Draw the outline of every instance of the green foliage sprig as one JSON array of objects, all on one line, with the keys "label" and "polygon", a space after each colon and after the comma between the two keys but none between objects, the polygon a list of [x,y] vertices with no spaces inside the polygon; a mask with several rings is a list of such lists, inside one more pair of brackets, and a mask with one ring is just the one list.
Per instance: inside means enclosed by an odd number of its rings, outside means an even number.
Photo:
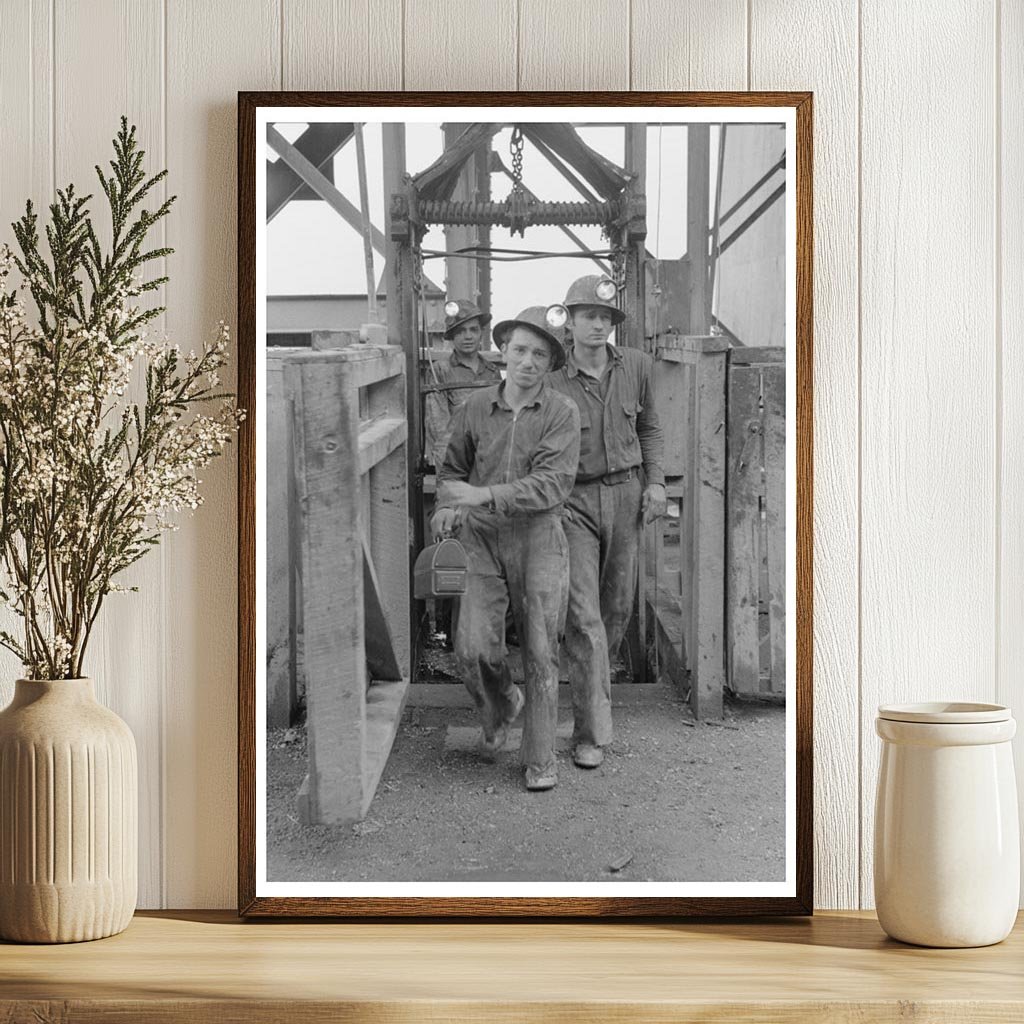
[{"label": "green foliage sprig", "polygon": [[[146,249],[147,234],[172,208],[173,196],[151,209],[141,206],[167,171],[147,177],[134,126],[122,118],[108,175],[95,167],[110,213],[111,243],[101,244],[88,208],[91,196],[77,196],[73,186],[58,191],[41,243],[37,216],[30,201],[22,218],[13,225],[19,253],[0,246],[0,562],[4,571],[0,597],[21,620],[20,636],[0,630],[0,644],[18,655],[31,679],[81,677],[88,641],[106,595],[123,589],[114,578],[158,543],[161,531],[178,528],[171,515],[200,505],[198,471],[223,451],[243,416],[231,393],[219,390],[219,370],[227,363],[228,329],[222,322],[215,339],[186,354],[164,340],[149,339],[146,327],[165,307],[140,307],[139,296],[157,290],[168,278],[143,279],[147,264],[171,254],[169,247]],[[36,309],[30,319],[23,294],[27,289]],[[140,389],[144,369],[145,400],[131,400]],[[23,281],[15,287],[12,276],[17,269]]]}]

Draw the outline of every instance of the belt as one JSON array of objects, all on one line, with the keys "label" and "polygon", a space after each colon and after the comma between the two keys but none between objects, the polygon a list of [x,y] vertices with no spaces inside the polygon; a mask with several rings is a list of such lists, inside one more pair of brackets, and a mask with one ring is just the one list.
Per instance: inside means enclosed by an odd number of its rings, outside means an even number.
[{"label": "belt", "polygon": [[584,480],[578,480],[579,483],[584,484],[601,483],[607,485],[617,485],[628,481],[639,475],[638,467],[630,467],[630,468],[608,473],[602,476],[588,478]]}]

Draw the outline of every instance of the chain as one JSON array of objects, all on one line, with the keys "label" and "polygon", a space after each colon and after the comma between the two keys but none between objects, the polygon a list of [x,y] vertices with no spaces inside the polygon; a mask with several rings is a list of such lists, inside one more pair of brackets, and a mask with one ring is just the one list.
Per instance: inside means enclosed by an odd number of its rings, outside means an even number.
[{"label": "chain", "polygon": [[510,150],[512,157],[512,176],[515,188],[522,189],[522,165],[523,159],[524,137],[520,128],[517,126],[513,128],[510,143]]}]

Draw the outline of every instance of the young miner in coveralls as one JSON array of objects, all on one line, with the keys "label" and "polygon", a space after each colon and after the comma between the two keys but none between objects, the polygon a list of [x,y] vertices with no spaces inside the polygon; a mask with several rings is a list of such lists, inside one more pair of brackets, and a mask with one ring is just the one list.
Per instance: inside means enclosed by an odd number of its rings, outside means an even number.
[{"label": "young miner in coveralls", "polygon": [[494,336],[506,358],[506,381],[472,393],[455,412],[445,458],[439,473],[439,507],[430,524],[435,538],[451,531],[461,517],[459,536],[468,556],[467,590],[460,601],[455,647],[463,677],[478,709],[482,728],[480,751],[492,757],[505,745],[509,727],[523,708],[524,696],[511,679],[505,644],[505,612],[510,606],[523,654],[525,677],[525,718],[521,751],[527,790],[545,790],[557,785],[555,752],[558,682],[558,643],[567,598],[568,550],[562,523],[564,502],[572,488],[579,456],[580,416],[574,402],[548,385],[548,371],[563,364],[565,352],[546,322],[544,307],[532,307],[494,327]]},{"label": "young miner in coveralls", "polygon": [[467,388],[454,388],[440,392],[436,405],[438,412],[434,429],[437,434],[433,449],[434,463],[439,468],[444,456],[453,411],[473,392],[474,387],[499,383],[502,378],[498,367],[480,354],[484,327],[491,322],[491,316],[482,312],[474,303],[463,299],[454,299],[446,302],[444,339],[451,342],[452,350],[448,359],[435,364],[434,371],[439,385],[468,384]]},{"label": "young miner in coveralls", "polygon": [[576,280],[564,299],[573,343],[565,367],[551,374],[550,385],[573,399],[581,414],[581,449],[575,484],[567,503],[565,529],[570,551],[570,589],[565,639],[574,712],[573,761],[578,767],[597,768],[612,737],[610,656],[616,655],[632,613],[637,575],[638,541],[642,525],[666,513],[663,468],[663,436],[654,407],[652,357],[637,349],[607,343],[612,331],[625,321],[625,314],[613,304],[617,289],[610,279],[593,274]]}]

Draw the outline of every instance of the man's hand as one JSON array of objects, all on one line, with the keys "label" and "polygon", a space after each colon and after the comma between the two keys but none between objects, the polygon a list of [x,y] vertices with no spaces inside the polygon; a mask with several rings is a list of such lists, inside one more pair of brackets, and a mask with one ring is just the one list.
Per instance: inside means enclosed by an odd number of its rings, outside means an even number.
[{"label": "man's hand", "polygon": [[441,484],[437,498],[445,505],[472,507],[482,506],[492,499],[489,487],[476,487],[463,481],[449,480]]},{"label": "man's hand", "polygon": [[664,485],[658,484],[650,484],[643,491],[641,510],[644,523],[649,523],[665,515],[667,508],[667,499]]},{"label": "man's hand", "polygon": [[449,507],[443,507],[436,510],[430,521],[432,539],[436,542],[448,536],[452,535],[459,519],[459,514],[457,509]]}]

